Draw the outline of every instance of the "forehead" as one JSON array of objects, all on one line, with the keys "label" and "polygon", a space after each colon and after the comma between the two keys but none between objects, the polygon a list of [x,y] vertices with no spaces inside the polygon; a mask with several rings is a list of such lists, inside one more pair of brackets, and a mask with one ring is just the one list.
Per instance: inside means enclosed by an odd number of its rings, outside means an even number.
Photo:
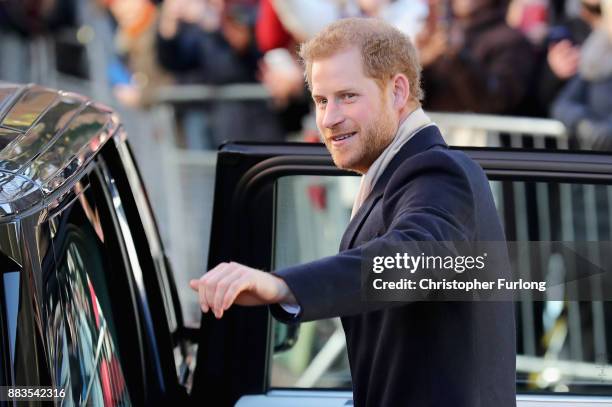
[{"label": "forehead", "polygon": [[353,88],[363,86],[368,82],[374,80],[365,76],[363,69],[362,58],[360,52],[357,48],[351,48],[346,50],[340,51],[328,57],[314,60],[312,64],[311,76],[312,78],[312,91],[313,95],[332,93],[340,89]]}]

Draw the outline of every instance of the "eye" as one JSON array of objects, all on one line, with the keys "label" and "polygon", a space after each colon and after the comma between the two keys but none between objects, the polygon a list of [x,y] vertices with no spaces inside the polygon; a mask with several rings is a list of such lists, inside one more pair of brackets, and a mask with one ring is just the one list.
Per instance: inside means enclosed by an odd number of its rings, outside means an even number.
[{"label": "eye", "polygon": [[316,107],[325,107],[327,103],[327,99],[325,98],[318,98],[315,100],[315,104],[318,106]]},{"label": "eye", "polygon": [[354,100],[355,99],[357,95],[353,93],[345,93],[342,95],[342,99],[349,102]]}]

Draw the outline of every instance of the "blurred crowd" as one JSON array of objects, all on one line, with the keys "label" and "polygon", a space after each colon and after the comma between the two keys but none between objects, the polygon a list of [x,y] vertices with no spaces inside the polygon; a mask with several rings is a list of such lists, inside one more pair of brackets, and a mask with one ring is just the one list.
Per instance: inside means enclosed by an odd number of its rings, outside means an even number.
[{"label": "blurred crowd", "polygon": [[[108,61],[108,77],[117,101],[127,106],[146,109],[154,100],[155,88],[173,84],[229,85],[234,84],[262,84],[272,96],[270,100],[230,100],[185,104],[180,108],[179,119],[188,148],[213,149],[225,141],[239,139],[275,141],[294,133],[313,141],[318,138],[311,116],[311,105],[296,52],[299,43],[310,38],[332,20],[352,16],[383,18],[410,36],[417,48],[423,68],[424,108],[431,111],[485,113],[489,114],[556,118],[565,124],[575,144],[581,148],[612,149],[612,0],[162,0],[94,0],[112,21],[115,32],[114,57]],[[8,21],[12,17],[2,10],[0,21]]]}]

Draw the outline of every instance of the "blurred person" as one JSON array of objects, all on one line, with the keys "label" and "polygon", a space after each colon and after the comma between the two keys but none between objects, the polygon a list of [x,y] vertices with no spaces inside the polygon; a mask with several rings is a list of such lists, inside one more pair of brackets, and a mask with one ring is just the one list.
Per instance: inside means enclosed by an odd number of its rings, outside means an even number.
[{"label": "blurred person", "polygon": [[527,94],[530,77],[533,71],[534,55],[531,45],[520,32],[508,26],[505,20],[507,0],[451,0],[449,6],[442,0],[430,0],[430,10],[425,27],[417,38],[416,43],[424,70],[423,75],[424,90],[427,97],[424,105],[426,109],[437,111],[512,114],[518,111]]},{"label": "blurred person", "polygon": [[342,18],[353,17],[371,17],[383,19],[411,37],[418,33],[427,14],[427,5],[426,0],[267,0],[272,4],[284,26],[299,41],[304,41],[310,39],[331,22]]},{"label": "blurred person", "polygon": [[[347,8],[352,1],[346,0],[261,0],[261,10],[260,17],[262,20],[262,24],[258,24],[258,30],[265,32],[267,28],[265,23],[270,23],[276,20],[279,24],[278,31],[285,31],[284,35],[286,39],[284,43],[278,44],[272,48],[285,47],[292,42],[296,44],[311,38],[328,24],[338,19],[349,15]],[[273,49],[268,46],[265,50]]]},{"label": "blurred person", "polygon": [[[258,65],[261,55],[255,43],[254,28],[257,12],[257,0],[165,0],[162,9],[158,34],[158,57],[163,66],[177,74],[182,82],[212,85],[222,85],[257,82]],[[202,109],[192,109],[190,115],[191,119],[206,118],[211,140],[203,140],[203,147],[215,148],[226,141],[237,140],[269,141],[283,139],[283,134],[276,116],[265,101],[213,101],[206,105],[206,115],[202,115]],[[187,137],[206,137],[202,134],[194,134],[192,130]]]},{"label": "blurred person", "polygon": [[157,61],[155,48],[158,13],[156,6],[149,0],[102,0],[103,5],[107,7],[117,25],[115,37],[115,45],[118,55],[110,61],[107,69],[114,95],[120,103],[127,107],[134,108],[143,107],[150,104],[156,87],[172,83],[171,77],[166,71],[162,69]]},{"label": "blurred person", "polygon": [[357,2],[359,9],[361,15],[367,17],[381,18],[397,28],[414,40],[419,32],[423,29],[428,12],[428,5],[426,0],[358,0]]},{"label": "blurred person", "polygon": [[18,33],[27,37],[56,32],[65,27],[75,27],[77,19],[76,20],[77,9],[76,0],[32,0],[28,1],[18,0],[4,0],[0,2],[0,30],[7,29]]},{"label": "blurred person", "polygon": [[259,5],[258,15],[256,23],[255,32],[257,44],[260,50],[264,53],[271,50],[279,48],[293,48],[295,41],[294,34],[290,33],[281,20],[275,8],[272,0],[260,0]]},{"label": "blurred person", "polygon": [[578,143],[579,148],[586,149],[612,150],[612,3],[608,0],[582,0],[582,5],[589,14],[589,21],[592,26],[593,31],[582,46],[577,76],[572,79],[562,91],[552,107],[552,116],[563,122]]},{"label": "blurred person", "polygon": [[548,15],[548,28],[544,42],[537,47],[536,68],[530,87],[528,101],[522,113],[530,116],[549,117],[552,104],[565,84],[577,74],[580,55],[580,47],[591,31],[588,22],[591,18],[591,14],[585,7],[581,7],[580,16],[569,15],[566,11],[566,6],[564,1],[551,2]]},{"label": "blurred person", "polygon": [[541,46],[545,40],[548,31],[549,9],[549,2],[546,0],[511,0],[506,17],[508,25],[519,30],[536,46]]},{"label": "blurred person", "polygon": [[[308,85],[315,103],[317,128],[336,166],[362,175],[351,218],[337,255],[267,273],[233,262],[220,264],[189,284],[199,297],[202,311],[221,319],[232,305],[254,306],[269,305],[274,316],[282,322],[293,323],[341,316],[346,339],[355,406],[515,407],[515,328],[512,302],[444,301],[389,302],[364,300],[361,271],[368,252],[378,251],[379,245],[403,241],[504,241],[504,235],[487,178],[481,168],[462,152],[449,149],[438,130],[421,108],[420,68],[416,51],[407,36],[381,19],[349,18],[333,23],[300,48]],[[501,269],[493,266],[491,272],[503,274]]]}]

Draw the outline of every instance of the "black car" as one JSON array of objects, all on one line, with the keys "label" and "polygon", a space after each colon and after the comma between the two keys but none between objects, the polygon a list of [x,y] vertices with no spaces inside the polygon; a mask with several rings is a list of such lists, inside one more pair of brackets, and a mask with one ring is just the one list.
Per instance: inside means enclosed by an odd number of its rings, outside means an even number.
[{"label": "black car", "polygon": [[[274,322],[266,307],[232,307],[221,320],[204,314],[199,330],[184,328],[174,280],[124,131],[116,115],[108,108],[77,95],[34,86],[0,85],[0,258],[3,276],[0,282],[0,387],[4,390],[42,385],[63,394],[45,399],[67,405],[151,405],[166,404],[210,406],[351,406],[350,378],[343,354],[343,335],[334,321],[323,321],[287,328]],[[225,145],[218,154],[209,268],[223,261],[239,261],[266,271],[334,252],[350,211],[343,201],[345,183],[355,182],[349,173],[336,169],[323,145],[290,143],[261,145],[236,143]],[[465,152],[482,165],[488,176],[509,241],[549,241],[612,240],[612,155],[588,153],[467,148]],[[607,302],[550,301],[541,303],[523,297],[517,304],[518,349],[517,406],[612,406],[612,311]],[[555,273],[564,262],[551,252],[544,256],[523,256],[523,269],[530,273]],[[190,352],[197,344],[197,358]]]},{"label": "black car", "polygon": [[78,95],[39,87],[1,84],[0,91],[0,260],[2,264],[0,328],[1,347],[0,382],[2,386],[44,386],[63,391],[63,397],[47,398],[63,405],[149,405],[181,399],[186,393],[178,380],[185,376],[185,348],[179,339],[182,323],[176,292],[149,205],[118,118],[110,109]]}]

